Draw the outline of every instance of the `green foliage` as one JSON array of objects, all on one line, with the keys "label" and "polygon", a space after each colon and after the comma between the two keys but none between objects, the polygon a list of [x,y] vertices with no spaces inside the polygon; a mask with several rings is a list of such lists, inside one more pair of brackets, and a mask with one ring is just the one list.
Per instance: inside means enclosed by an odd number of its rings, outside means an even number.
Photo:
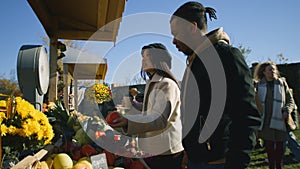
[{"label": "green foliage", "polygon": [[3,149],[4,154],[3,155],[2,164],[2,168],[10,168],[13,167],[9,164],[17,164],[19,161],[18,157],[20,152],[17,151],[13,151],[9,146],[4,146]]},{"label": "green foliage", "polygon": [[51,106],[49,105],[50,108],[48,114],[46,115],[53,117],[54,117],[58,120],[63,122],[64,123],[68,121],[69,117],[69,113],[67,109],[66,110],[62,104],[61,100],[58,99],[53,106]]},{"label": "green foliage", "polygon": [[57,47],[58,53],[57,60],[58,60],[66,56],[63,52],[65,52],[67,49],[65,44],[60,41],[58,41],[56,45]]},{"label": "green foliage", "polygon": [[239,50],[240,48],[241,53],[246,57],[250,54],[252,50],[249,48],[244,47],[242,44],[239,44],[238,47]]},{"label": "green foliage", "polygon": [[267,59],[270,61],[272,61],[278,64],[286,64],[288,62],[288,58],[281,53],[277,55],[277,59],[273,60],[269,58]]},{"label": "green foliage", "polygon": [[84,145],[91,143],[92,141],[91,139],[84,130],[83,128],[82,128],[78,130],[73,138],[79,143],[77,144]]},{"label": "green foliage", "polygon": [[1,94],[14,95],[20,96],[21,95],[21,91],[19,90],[18,83],[13,80],[8,79],[4,78],[3,78],[1,79],[0,80],[0,92]]},{"label": "green foliage", "polygon": [[250,54],[252,50],[248,47],[247,48],[245,47],[241,44],[240,43],[237,47],[241,52],[242,53],[247,64],[250,64],[248,58],[249,60],[249,54]]},{"label": "green foliage", "polygon": [[62,104],[62,102],[59,98],[55,103],[51,102],[48,105],[48,112],[46,113],[48,117],[48,118],[55,117],[54,121],[52,123],[53,128],[55,135],[54,142],[58,140],[61,136],[63,139],[70,140],[71,136],[73,133],[74,132],[72,127],[74,122],[73,116],[70,113]]}]

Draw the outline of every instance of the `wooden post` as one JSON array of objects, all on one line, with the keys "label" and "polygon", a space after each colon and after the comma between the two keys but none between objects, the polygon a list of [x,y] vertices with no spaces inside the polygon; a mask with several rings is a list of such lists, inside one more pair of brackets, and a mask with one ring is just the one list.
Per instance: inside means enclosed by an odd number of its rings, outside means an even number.
[{"label": "wooden post", "polygon": [[57,89],[58,77],[56,69],[57,69],[57,45],[56,47],[57,41],[58,39],[54,37],[50,37],[50,56],[49,54],[50,60],[50,72],[49,89],[49,101],[54,102],[57,98]]},{"label": "wooden post", "polygon": [[68,80],[69,82],[68,77],[68,64],[63,64],[63,81],[65,85],[63,93],[64,95],[64,104],[66,109],[69,110],[70,110],[69,105],[69,100],[68,85]]},{"label": "wooden post", "polygon": [[74,106],[75,110],[78,110],[78,80],[75,76],[74,78]]},{"label": "wooden post", "polygon": [[1,129],[0,132],[0,168],[2,168],[2,142]]}]

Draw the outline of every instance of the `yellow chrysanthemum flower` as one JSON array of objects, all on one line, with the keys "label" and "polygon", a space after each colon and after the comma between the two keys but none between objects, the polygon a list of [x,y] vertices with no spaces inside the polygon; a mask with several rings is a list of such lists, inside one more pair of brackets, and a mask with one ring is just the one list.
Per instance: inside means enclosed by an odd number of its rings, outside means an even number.
[{"label": "yellow chrysanthemum flower", "polygon": [[[51,143],[52,138],[54,137],[54,133],[52,127],[49,122],[47,116],[41,112],[35,109],[33,105],[28,102],[20,97],[16,97],[14,101],[15,101],[15,108],[16,112],[12,112],[9,119],[6,113],[10,111],[0,112],[1,135],[5,141],[5,137],[16,136],[20,136],[24,139],[27,138],[33,141],[33,147],[39,145],[34,145],[37,141],[42,143],[45,145]],[[0,100],[0,106],[7,106],[7,101]],[[6,109],[9,110],[9,108]]]},{"label": "yellow chrysanthemum flower", "polygon": [[4,119],[5,121],[6,117],[6,116],[5,112],[0,112],[0,123],[1,125]]},{"label": "yellow chrysanthemum flower", "polygon": [[110,101],[112,98],[111,92],[109,87],[108,87],[103,84],[94,84],[93,86],[87,89],[86,94],[87,100],[91,103],[101,103]]},{"label": "yellow chrysanthemum flower", "polygon": [[8,131],[8,129],[6,125],[2,124],[1,127],[1,136],[6,136],[6,135]]},{"label": "yellow chrysanthemum flower", "polygon": [[6,107],[6,101],[2,100],[0,100],[0,107]]},{"label": "yellow chrysanthemum flower", "polygon": [[8,133],[12,135],[18,134],[17,133],[17,128],[14,126],[10,125],[7,129]]}]

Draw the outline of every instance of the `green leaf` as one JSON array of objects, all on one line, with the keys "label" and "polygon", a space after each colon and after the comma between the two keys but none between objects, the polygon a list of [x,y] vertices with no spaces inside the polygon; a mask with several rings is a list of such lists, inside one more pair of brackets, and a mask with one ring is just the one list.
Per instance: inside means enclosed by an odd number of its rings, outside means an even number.
[{"label": "green leaf", "polygon": [[57,57],[57,60],[61,59],[66,56],[65,55],[64,53],[60,53],[60,56]]}]

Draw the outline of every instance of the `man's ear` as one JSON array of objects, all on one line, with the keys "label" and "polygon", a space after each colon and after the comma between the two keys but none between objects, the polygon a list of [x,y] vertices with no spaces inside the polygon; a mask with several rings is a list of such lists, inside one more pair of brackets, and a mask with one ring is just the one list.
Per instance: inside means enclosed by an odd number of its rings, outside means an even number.
[{"label": "man's ear", "polygon": [[190,30],[194,33],[196,33],[198,29],[198,26],[196,22],[192,22],[191,25],[191,29],[193,30]]}]

